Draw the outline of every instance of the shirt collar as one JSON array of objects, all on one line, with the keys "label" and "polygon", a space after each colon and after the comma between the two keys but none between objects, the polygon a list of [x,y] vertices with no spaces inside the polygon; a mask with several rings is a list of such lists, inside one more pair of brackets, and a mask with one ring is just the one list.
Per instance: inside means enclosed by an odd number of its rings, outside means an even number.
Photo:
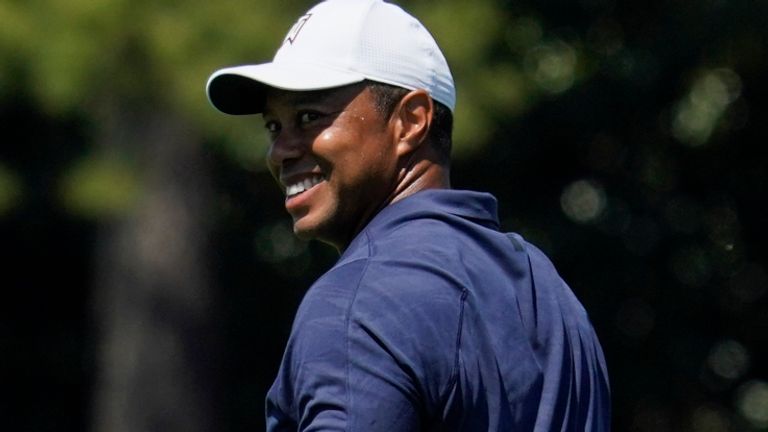
[{"label": "shirt collar", "polygon": [[379,212],[359,234],[353,240],[343,255],[347,257],[366,242],[369,234],[375,238],[402,222],[419,217],[437,217],[449,215],[463,219],[471,220],[476,223],[498,230],[500,225],[498,220],[497,201],[491,194],[481,192],[447,189],[428,189],[414,194],[387,206]]}]

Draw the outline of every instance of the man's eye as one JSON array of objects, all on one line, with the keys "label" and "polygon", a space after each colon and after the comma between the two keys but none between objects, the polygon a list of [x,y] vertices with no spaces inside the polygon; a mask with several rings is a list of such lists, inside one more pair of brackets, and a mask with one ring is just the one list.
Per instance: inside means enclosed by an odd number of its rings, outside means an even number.
[{"label": "man's eye", "polygon": [[267,121],[264,126],[267,131],[272,134],[279,132],[280,128],[279,124],[277,122],[273,121]]},{"label": "man's eye", "polygon": [[318,119],[321,116],[317,113],[313,112],[304,112],[299,115],[299,123],[302,124],[306,124]]}]

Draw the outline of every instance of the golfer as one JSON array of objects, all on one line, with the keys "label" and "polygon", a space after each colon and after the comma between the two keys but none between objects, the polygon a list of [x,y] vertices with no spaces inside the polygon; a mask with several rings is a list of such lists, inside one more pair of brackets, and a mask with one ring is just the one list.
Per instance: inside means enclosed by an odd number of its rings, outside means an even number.
[{"label": "golfer", "polygon": [[496,198],[486,193],[451,189],[449,177],[452,121],[456,100],[454,83],[446,59],[423,24],[397,6],[378,0],[328,0],[313,7],[293,24],[272,62],[221,69],[210,77],[207,90],[210,101],[220,111],[233,115],[261,114],[271,143],[267,157],[268,166],[285,195],[285,205],[297,237],[325,242],[339,250],[339,261],[310,287],[297,312],[278,375],[266,398],[266,419],[268,431],[344,431],[377,432],[434,431],[609,431],[610,419],[608,376],[602,350],[585,310],[544,254],[517,234],[500,232]]}]

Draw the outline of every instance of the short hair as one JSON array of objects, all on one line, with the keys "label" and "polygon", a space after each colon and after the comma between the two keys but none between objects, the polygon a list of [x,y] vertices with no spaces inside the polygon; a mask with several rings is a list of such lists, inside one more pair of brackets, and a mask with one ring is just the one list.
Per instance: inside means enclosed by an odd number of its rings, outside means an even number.
[{"label": "short hair", "polygon": [[[452,112],[443,104],[433,99],[435,109],[430,127],[427,137],[429,142],[437,152],[439,158],[439,162],[445,164],[449,163],[452,144],[452,139],[453,117]],[[366,80],[366,84],[374,96],[377,111],[387,119],[391,116],[398,102],[412,90],[392,85]]]}]

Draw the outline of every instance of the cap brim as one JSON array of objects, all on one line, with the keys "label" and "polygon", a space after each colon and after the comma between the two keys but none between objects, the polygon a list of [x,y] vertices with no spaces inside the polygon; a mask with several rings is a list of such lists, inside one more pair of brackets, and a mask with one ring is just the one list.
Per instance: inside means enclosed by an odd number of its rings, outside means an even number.
[{"label": "cap brim", "polygon": [[222,69],[214,73],[209,79],[207,85],[207,91],[208,99],[215,108],[224,113],[235,115],[257,114],[263,112],[265,92],[268,87],[294,91],[307,91],[334,88],[363,81],[365,77],[359,74],[338,71],[313,65],[290,65],[274,63],[240,66]]}]

